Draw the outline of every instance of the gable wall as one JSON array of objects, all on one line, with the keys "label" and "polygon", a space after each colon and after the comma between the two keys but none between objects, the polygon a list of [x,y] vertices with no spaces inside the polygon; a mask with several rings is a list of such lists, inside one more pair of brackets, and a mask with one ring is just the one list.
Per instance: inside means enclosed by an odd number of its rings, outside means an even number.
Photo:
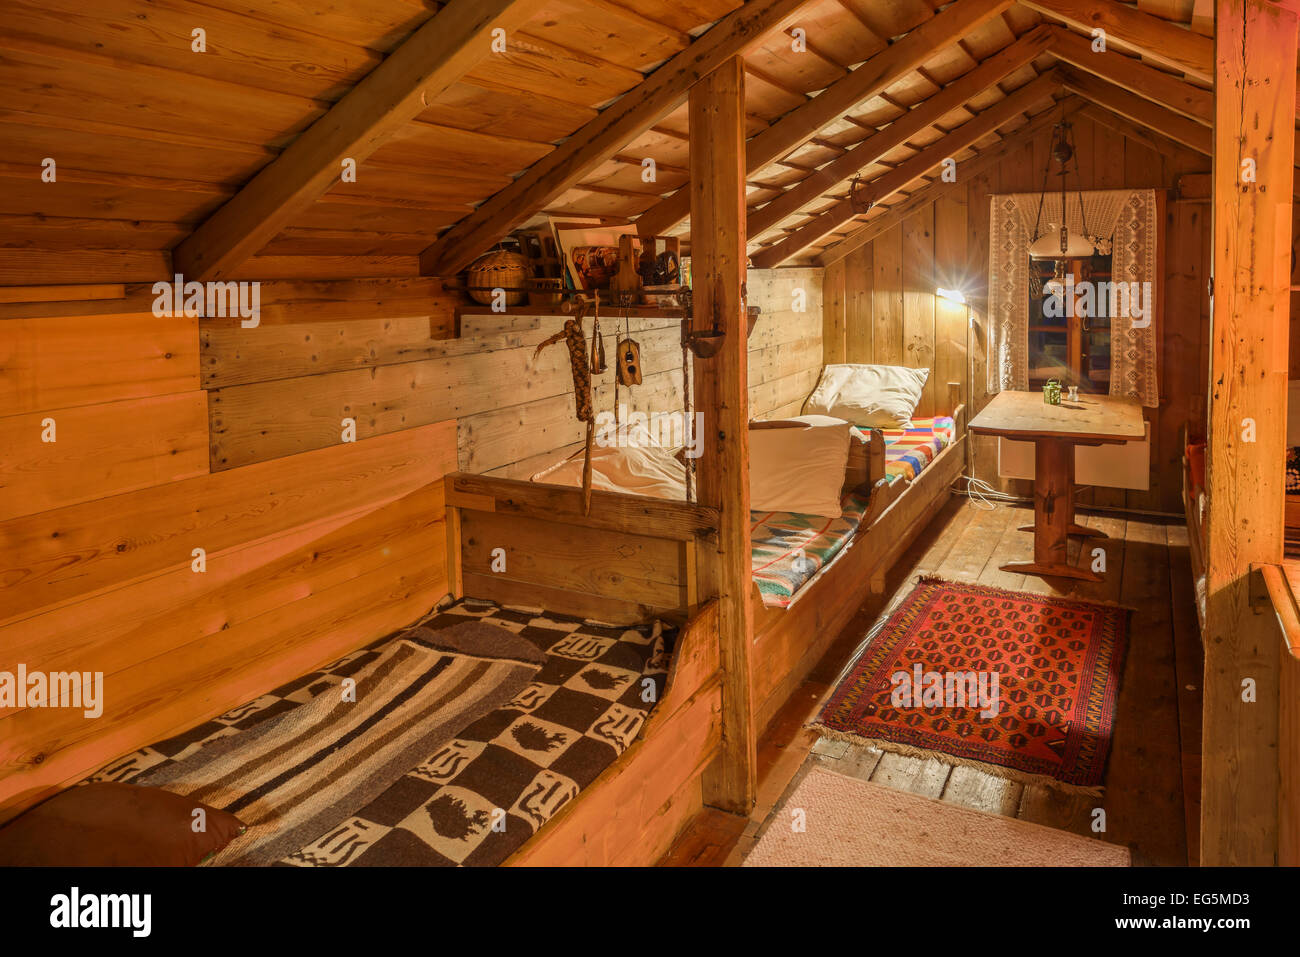
[{"label": "gable wall", "polygon": [[[987,404],[985,349],[989,234],[989,196],[998,193],[1039,191],[1051,141],[1050,127],[1004,161],[979,175],[826,269],[826,361],[871,362],[933,368],[932,386],[956,380],[970,384],[971,416]],[[1207,200],[1177,201],[1171,192],[1166,208],[1163,303],[1159,365],[1161,406],[1153,411],[1151,487],[1147,492],[1092,488],[1081,494],[1080,503],[1181,512],[1181,427],[1185,422],[1204,423],[1208,360],[1210,208]],[[1084,116],[1072,116],[1084,190],[1129,187],[1173,190],[1182,174],[1209,171],[1210,158],[1182,149],[1166,154]],[[1028,482],[1002,480],[997,477],[997,442],[990,437],[972,436],[973,475],[1015,495],[1031,494]],[[956,287],[965,290],[974,324],[968,350],[966,312],[933,295],[936,287]]]}]

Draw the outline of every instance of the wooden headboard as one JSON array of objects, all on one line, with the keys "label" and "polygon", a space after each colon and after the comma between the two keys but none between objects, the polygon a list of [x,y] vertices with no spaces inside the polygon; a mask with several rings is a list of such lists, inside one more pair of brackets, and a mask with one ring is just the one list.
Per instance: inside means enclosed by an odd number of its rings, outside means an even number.
[{"label": "wooden headboard", "polygon": [[446,476],[449,580],[453,597],[474,597],[618,624],[638,623],[656,617],[681,623],[710,595],[701,595],[701,565],[716,556],[717,512],[702,506],[648,497],[592,491],[590,514],[584,514],[581,489],[460,473]]}]

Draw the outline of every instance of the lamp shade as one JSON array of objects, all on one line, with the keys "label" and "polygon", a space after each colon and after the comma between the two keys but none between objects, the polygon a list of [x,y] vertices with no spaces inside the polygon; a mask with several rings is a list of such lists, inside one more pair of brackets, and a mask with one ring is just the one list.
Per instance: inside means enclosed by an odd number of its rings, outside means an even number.
[{"label": "lamp shade", "polygon": [[1062,253],[1060,240],[1059,229],[1051,229],[1028,246],[1028,251],[1031,259],[1085,258],[1094,255],[1094,246],[1086,237],[1072,231],[1067,234],[1066,250]]}]

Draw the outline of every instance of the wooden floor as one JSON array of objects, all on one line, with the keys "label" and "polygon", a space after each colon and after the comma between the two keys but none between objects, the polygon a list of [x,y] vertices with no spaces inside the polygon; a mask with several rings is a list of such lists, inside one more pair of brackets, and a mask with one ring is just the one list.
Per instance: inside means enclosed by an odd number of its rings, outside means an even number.
[{"label": "wooden floor", "polygon": [[[706,809],[660,863],[671,866],[738,865],[804,766],[814,761],[841,773],[980,810],[1008,815],[1129,846],[1134,865],[1183,865],[1198,860],[1195,845],[1199,787],[1201,646],[1196,623],[1185,526],[1172,520],[1108,514],[1081,515],[1081,521],[1105,532],[1110,538],[1071,544],[1071,562],[1092,565],[1094,548],[1103,548],[1106,562],[1103,582],[1049,580],[999,571],[999,564],[1032,558],[1032,535],[1016,528],[1033,522],[1031,508],[1001,505],[988,510],[955,496],[890,574],[887,598],[867,601],[807,681],[787,703],[759,744],[759,801],[748,819]],[[1114,602],[1134,608],[1104,798],[1071,795],[1036,785],[1020,784],[977,770],[822,738],[805,727],[874,619],[897,598],[909,591],[919,574],[1031,592]],[[1105,810],[1105,833],[1093,832],[1094,809]],[[1191,795],[1190,814],[1183,800]]]}]

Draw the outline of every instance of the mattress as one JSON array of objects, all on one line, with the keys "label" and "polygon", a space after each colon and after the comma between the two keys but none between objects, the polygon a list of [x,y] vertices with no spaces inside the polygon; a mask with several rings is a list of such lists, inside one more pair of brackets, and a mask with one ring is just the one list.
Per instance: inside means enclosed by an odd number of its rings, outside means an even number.
[{"label": "mattress", "polygon": [[[112,762],[87,781],[158,782],[163,788],[175,770],[201,765],[206,750],[219,756],[213,768],[231,767],[247,740],[250,750],[280,722],[294,721],[298,710],[309,711],[324,695],[336,703],[343,679],[362,675],[395,644],[437,644],[436,633],[473,621],[503,627],[538,649],[537,668],[508,701],[478,711],[467,724],[447,732],[406,763],[385,768],[382,783],[369,782],[364,801],[349,807],[342,789],[328,791],[330,818],[268,863],[291,866],[499,865],[627,749],[664,693],[673,631],[657,622],[635,628],[615,628],[532,610],[504,608],[493,603],[464,599],[427,616],[417,624],[186,732]],[[364,761],[375,746],[341,736],[336,762]],[[219,780],[196,783],[223,799],[203,798],[218,807],[247,802],[246,796],[227,795]],[[315,757],[292,751],[280,757],[277,766],[295,770]]]},{"label": "mattress", "polygon": [[799,589],[838,556],[856,532],[869,504],[868,495],[852,493],[842,499],[843,514],[834,518],[786,512],[751,512],[751,559],[753,576],[766,606],[788,608]]},{"label": "mattress", "polygon": [[[953,442],[955,434],[955,421],[950,416],[929,418],[914,418],[909,428],[898,430],[882,430],[885,443],[886,475],[892,482],[901,479],[910,481],[916,478],[937,456],[941,451]],[[862,434],[856,428],[855,433]]]},{"label": "mattress", "polygon": [[[833,517],[815,516],[789,512],[751,512],[752,570],[765,606],[785,608],[791,604],[798,590],[839,555],[856,532],[870,503],[866,493],[851,492],[841,499],[841,515]],[[670,498],[685,498],[685,475],[660,482],[664,468],[680,465],[676,461],[666,462],[634,448],[617,448],[593,457],[593,488]],[[886,474],[891,483],[914,480],[955,438],[955,422],[951,417],[916,418],[908,429],[884,430]],[[581,483],[582,463],[579,455],[533,475],[533,481],[575,486]],[[869,432],[854,428],[851,434],[862,444],[869,442]],[[637,471],[641,458],[655,458],[654,468]],[[643,481],[641,471],[655,473],[655,481]]]},{"label": "mattress", "polygon": [[[842,515],[832,518],[785,512],[751,512],[752,572],[765,606],[785,608],[793,602],[800,588],[839,556],[857,531],[869,504],[868,495],[853,492],[841,499]],[[956,425],[951,417],[914,419],[909,429],[885,431],[886,477],[892,482],[914,480],[953,439]],[[855,428],[852,433],[859,441],[867,442],[867,433]]]}]

